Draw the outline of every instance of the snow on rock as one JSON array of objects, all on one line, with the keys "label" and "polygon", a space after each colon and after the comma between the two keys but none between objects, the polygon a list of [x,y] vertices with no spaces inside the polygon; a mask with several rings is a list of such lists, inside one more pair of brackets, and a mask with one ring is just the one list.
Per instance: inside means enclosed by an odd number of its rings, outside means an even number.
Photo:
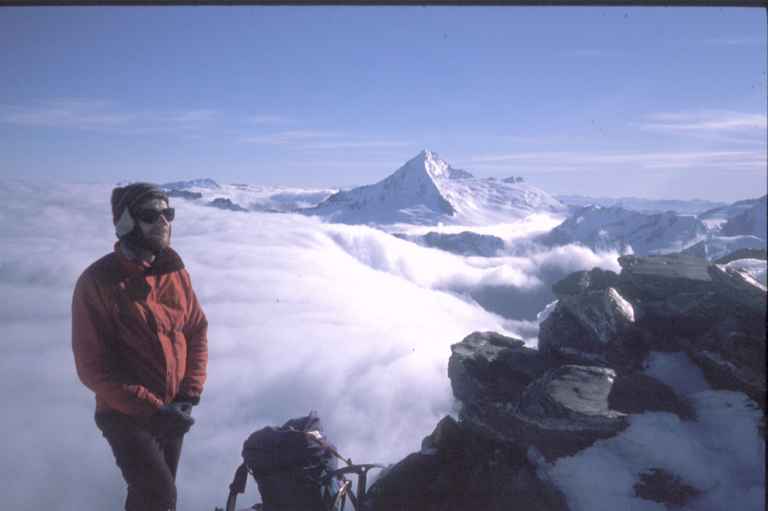
[{"label": "snow on rock", "polygon": [[656,253],[677,252],[705,238],[707,234],[707,228],[699,219],[690,215],[681,215],[671,212],[647,214],[616,207],[587,206],[575,212],[567,219],[548,234],[542,237],[543,242],[550,245],[581,244],[598,251],[618,250],[625,253],[630,252],[642,255]]},{"label": "snow on rock", "polygon": [[610,198],[606,197],[591,197],[576,195],[556,195],[557,199],[570,206],[581,207],[589,206],[618,207],[647,214],[661,213],[670,211],[680,214],[691,214],[695,215],[707,211],[728,206],[727,203],[709,201],[698,199],[683,200],[667,199],[652,199],[633,197]]},{"label": "snow on rock", "polygon": [[[540,350],[528,349],[522,341],[490,332],[475,332],[453,347],[448,372],[455,396],[460,402],[458,422],[450,420],[453,436],[463,438],[457,445],[430,440],[428,452],[411,455],[378,479],[373,509],[391,509],[393,500],[404,505],[420,497],[418,509],[465,510],[468,503],[451,498],[485,488],[490,474],[506,474],[502,481],[516,481],[522,494],[536,493],[535,505],[515,491],[483,494],[482,509],[534,509],[542,511],[663,510],[673,508],[689,510],[735,509],[753,511],[764,509],[765,447],[762,418],[765,401],[765,289],[756,286],[736,270],[730,271],[699,258],[675,256],[620,257],[621,275],[592,270],[567,277],[557,284],[559,298],[542,325],[542,334],[546,324],[553,340],[540,339]],[[608,347],[600,340],[612,318],[625,320],[625,333],[609,336]],[[410,485],[415,477],[430,488],[426,495]],[[547,348],[572,338],[565,350]],[[588,351],[603,346],[603,354]]]},{"label": "snow on rock", "polygon": [[609,355],[622,350],[620,345],[628,343],[632,339],[636,317],[635,306],[626,299],[616,287],[620,281],[618,274],[596,268],[588,272],[584,271],[574,273],[552,285],[553,291],[559,300],[540,323],[539,348],[542,352],[555,356],[565,357],[573,362],[586,363],[606,362]]},{"label": "snow on rock", "polygon": [[643,372],[670,386],[681,396],[687,396],[699,392],[712,389],[708,384],[700,367],[696,366],[685,352],[665,352],[651,351],[646,361],[646,366]]},{"label": "snow on rock", "polygon": [[578,243],[596,250],[615,250],[643,255],[680,252],[712,260],[717,259],[737,249],[764,249],[766,245],[766,196],[708,210],[697,217],[668,211],[654,214],[631,210],[626,207],[589,205],[574,211],[570,217],[541,239],[551,245]]},{"label": "snow on rock", "polygon": [[[764,465],[765,441],[759,436],[757,427],[761,414],[759,408],[741,393],[725,391],[703,391],[690,396],[697,417],[696,421],[684,421],[670,413],[652,412],[630,416],[630,426],[617,436],[598,442],[574,456],[560,459],[546,468],[548,474],[565,496],[572,511],[613,511],[617,509],[664,511],[670,508],[664,503],[643,498],[638,489],[643,474],[654,469],[662,469],[697,490],[695,495],[674,507],[684,511],[716,511],[726,509],[738,509],[742,511],[759,511],[764,509],[765,470]],[[663,499],[670,504],[679,496],[672,494]]]},{"label": "snow on rock", "polygon": [[555,309],[559,301],[560,300],[554,300],[546,305],[544,309],[537,314],[536,320],[539,325],[545,321],[551,314]]},{"label": "snow on rock", "polygon": [[740,214],[732,217],[722,226],[722,234],[727,236],[746,235],[752,235],[760,238],[764,240],[768,237],[768,196],[763,196],[750,208],[744,211]]},{"label": "snow on rock", "polygon": [[746,258],[748,259],[737,259],[725,264],[725,268],[732,268],[746,273],[752,277],[756,281],[764,286],[768,285],[767,277],[768,263],[766,260]]},{"label": "snow on rock", "polygon": [[720,284],[721,294],[727,295],[733,302],[741,304],[744,308],[750,308],[758,312],[765,312],[766,308],[766,286],[756,280],[749,272],[743,271],[737,266],[728,266],[714,264],[709,270],[714,282]]},{"label": "snow on rock", "polygon": [[316,207],[303,211],[308,214],[319,215],[331,222],[354,224],[392,224],[396,223],[434,225],[441,222],[453,224],[478,225],[507,221],[521,218],[536,212],[562,213],[566,209],[561,203],[545,192],[524,183],[475,178],[466,171],[455,169],[431,151],[424,150],[392,174],[378,183],[336,193]]},{"label": "snow on rock", "polygon": [[762,200],[765,201],[765,196],[761,198],[741,200],[724,206],[716,207],[699,214],[698,216],[702,221],[712,223],[713,226],[723,226],[729,219],[736,217],[753,208]]},{"label": "snow on rock", "polygon": [[635,314],[633,306],[619,294],[615,288],[611,287],[606,290],[591,292],[575,297],[571,296],[561,298],[560,302],[566,311],[570,312],[589,333],[592,338],[603,344],[607,344],[617,337],[626,327],[635,322]]},{"label": "snow on rock", "polygon": [[681,253],[688,255],[704,258],[708,260],[717,260],[737,250],[750,249],[766,249],[766,240],[752,235],[720,236],[716,234],[693,245],[681,251]]}]

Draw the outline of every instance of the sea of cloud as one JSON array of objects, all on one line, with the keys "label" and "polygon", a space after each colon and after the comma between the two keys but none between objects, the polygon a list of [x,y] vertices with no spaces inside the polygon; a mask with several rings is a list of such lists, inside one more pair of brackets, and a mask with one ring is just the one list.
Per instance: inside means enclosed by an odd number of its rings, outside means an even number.
[{"label": "sea of cloud", "polygon": [[[178,477],[181,510],[210,511],[225,501],[233,471],[239,463],[242,443],[251,431],[317,410],[328,434],[344,455],[360,462],[394,462],[420,447],[420,441],[454,405],[446,370],[451,346],[475,330],[492,330],[525,338],[529,345],[536,345],[536,314],[551,298],[548,287],[552,280],[571,271],[597,266],[617,270],[616,254],[597,254],[580,247],[518,250],[497,258],[464,257],[416,245],[371,227],[335,225],[302,215],[230,212],[177,200],[172,244],[182,256],[209,321],[209,378],[201,404],[194,410],[198,422],[187,436]],[[0,358],[0,379],[5,395],[0,431],[5,443],[0,491],[9,510],[119,509],[125,493],[124,484],[107,445],[93,421],[93,395],[77,380],[71,348],[70,296],[77,277],[90,263],[113,249],[114,235],[109,204],[111,185],[55,184],[0,182],[0,291],[6,299],[0,315],[4,357]],[[532,236],[552,227],[553,219],[544,217],[484,229],[509,243],[522,248]],[[258,497],[253,483],[242,500],[251,505]],[[533,301],[523,313],[514,311]]]}]

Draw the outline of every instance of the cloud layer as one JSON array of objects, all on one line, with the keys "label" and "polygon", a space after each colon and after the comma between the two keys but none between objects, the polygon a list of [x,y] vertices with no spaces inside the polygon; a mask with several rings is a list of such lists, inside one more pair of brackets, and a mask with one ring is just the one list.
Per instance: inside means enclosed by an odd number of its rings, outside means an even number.
[{"label": "cloud layer", "polygon": [[[477,329],[524,336],[535,345],[535,312],[504,317],[481,308],[473,297],[489,289],[498,290],[504,304],[549,299],[544,293],[554,275],[598,265],[615,269],[615,257],[570,246],[526,255],[512,251],[548,223],[486,228],[508,241],[510,255],[492,259],[466,258],[415,245],[369,227],[328,225],[303,216],[229,212],[178,201],[172,242],[184,259],[210,323],[210,376],[201,405],[196,410],[198,421],[186,441],[178,480],[181,509],[208,511],[222,504],[245,437],[254,430],[317,409],[329,435],[343,454],[357,461],[390,463],[419,448],[420,441],[454,405],[446,372],[451,345]],[[11,298],[0,315],[5,355],[0,362],[0,380],[9,393],[0,425],[7,447],[2,470],[20,474],[12,486],[8,477],[0,488],[10,508],[56,510],[117,508],[124,495],[123,483],[107,444],[93,422],[93,395],[77,381],[70,345],[70,299],[75,279],[88,264],[110,250],[114,237],[109,208],[110,185],[40,185],[0,182],[0,237],[5,248],[0,257],[0,290]],[[253,484],[243,502],[257,500]],[[43,480],[47,491],[38,491]]]}]

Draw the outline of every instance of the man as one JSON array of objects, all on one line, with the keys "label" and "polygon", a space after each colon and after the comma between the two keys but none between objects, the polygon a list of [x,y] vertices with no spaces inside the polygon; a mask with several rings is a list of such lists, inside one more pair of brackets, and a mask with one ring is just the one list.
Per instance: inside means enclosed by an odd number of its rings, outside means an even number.
[{"label": "man", "polygon": [[192,288],[190,278],[179,255],[169,246],[174,209],[169,207],[169,197],[157,186],[147,183],[135,183],[113,189],[111,200],[113,219],[118,239],[112,252],[89,266],[79,278],[74,291],[72,307],[72,344],[78,374],[82,382],[96,394],[95,422],[110,445],[117,463],[127,484],[126,511],[166,511],[176,509],[175,478],[184,435],[193,423],[191,408],[199,402],[206,376],[207,358],[207,320]]}]

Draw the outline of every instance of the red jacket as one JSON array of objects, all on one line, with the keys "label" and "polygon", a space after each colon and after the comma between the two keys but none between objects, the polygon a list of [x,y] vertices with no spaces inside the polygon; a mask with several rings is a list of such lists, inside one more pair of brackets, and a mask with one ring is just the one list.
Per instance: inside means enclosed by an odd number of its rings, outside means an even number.
[{"label": "red jacket", "polygon": [[112,410],[135,416],[150,416],[161,406],[180,396],[196,401],[202,393],[206,378],[207,356],[207,320],[192,288],[189,275],[177,253],[169,248],[162,252],[151,265],[137,263],[125,258],[116,242],[114,252],[103,257],[87,268],[77,281],[72,301],[72,345],[78,374],[82,382],[96,394],[96,412]]}]

